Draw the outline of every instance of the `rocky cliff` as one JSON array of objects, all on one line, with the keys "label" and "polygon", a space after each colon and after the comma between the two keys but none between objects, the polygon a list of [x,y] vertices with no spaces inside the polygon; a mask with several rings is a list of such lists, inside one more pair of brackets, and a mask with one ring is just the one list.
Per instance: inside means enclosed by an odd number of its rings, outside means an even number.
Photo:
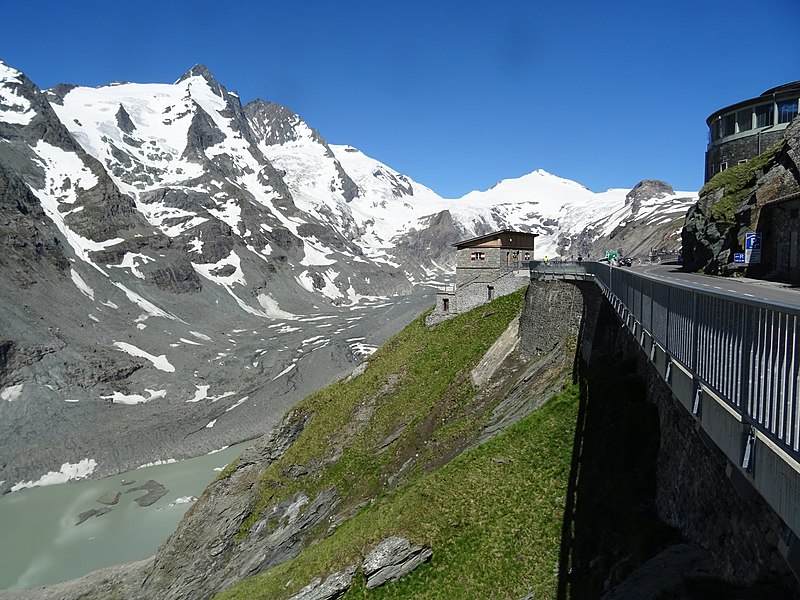
[{"label": "rocky cliff", "polygon": [[[744,253],[744,233],[761,231],[767,228],[765,207],[775,200],[800,192],[800,120],[796,119],[786,130],[782,141],[753,160],[737,165],[719,173],[702,188],[698,202],[688,212],[682,234],[684,268],[694,271],[702,271],[709,274],[729,275],[741,271],[740,266],[734,263],[734,253]],[[770,275],[758,267],[748,269],[755,275]]]}]

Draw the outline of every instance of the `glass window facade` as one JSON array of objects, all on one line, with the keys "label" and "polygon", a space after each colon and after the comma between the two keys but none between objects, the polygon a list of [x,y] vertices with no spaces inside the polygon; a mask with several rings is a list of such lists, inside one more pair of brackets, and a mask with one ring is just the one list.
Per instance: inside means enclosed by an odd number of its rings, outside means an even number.
[{"label": "glass window facade", "polygon": [[756,123],[756,127],[759,128],[770,126],[774,124],[774,119],[773,104],[767,104],[759,106],[755,107]]},{"label": "glass window facade", "polygon": [[788,123],[798,115],[798,99],[789,100],[780,101],[777,103],[778,111],[778,123]]},{"label": "glass window facade", "polygon": [[735,114],[731,113],[722,117],[720,128],[720,133],[721,137],[726,137],[735,134]]},{"label": "glass window facade", "polygon": [[752,129],[752,109],[747,109],[737,112],[736,116],[737,128],[739,132],[743,132]]}]

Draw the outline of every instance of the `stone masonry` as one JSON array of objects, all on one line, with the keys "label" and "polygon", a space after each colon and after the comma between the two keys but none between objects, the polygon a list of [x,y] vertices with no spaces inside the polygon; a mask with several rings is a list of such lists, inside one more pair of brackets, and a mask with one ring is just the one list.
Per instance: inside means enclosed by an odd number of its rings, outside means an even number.
[{"label": "stone masonry", "polygon": [[528,264],[533,258],[533,241],[535,234],[505,230],[456,244],[457,249],[456,262],[456,283],[454,287],[440,292],[437,296],[435,309],[425,321],[429,325],[437,323],[486,303],[496,298],[513,292],[527,285],[529,281]]}]

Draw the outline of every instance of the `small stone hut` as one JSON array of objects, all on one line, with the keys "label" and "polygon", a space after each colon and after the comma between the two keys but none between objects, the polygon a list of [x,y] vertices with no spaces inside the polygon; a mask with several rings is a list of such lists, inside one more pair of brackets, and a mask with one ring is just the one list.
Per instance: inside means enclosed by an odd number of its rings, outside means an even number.
[{"label": "small stone hut", "polygon": [[456,284],[440,291],[437,295],[436,307],[428,319],[429,325],[470,310],[497,297],[511,293],[526,285],[529,281],[528,266],[534,255],[534,239],[538,234],[505,229],[455,243],[456,253]]}]

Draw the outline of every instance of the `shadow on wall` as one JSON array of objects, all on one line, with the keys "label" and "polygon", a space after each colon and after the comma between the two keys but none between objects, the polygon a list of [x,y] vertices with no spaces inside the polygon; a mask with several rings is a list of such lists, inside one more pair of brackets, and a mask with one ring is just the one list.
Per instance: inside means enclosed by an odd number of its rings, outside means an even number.
[{"label": "shadow on wall", "polygon": [[633,570],[667,544],[681,540],[677,533],[660,523],[655,514],[656,468],[659,444],[658,415],[655,406],[647,404],[645,385],[636,377],[635,364],[609,357],[588,369],[580,369],[577,376],[581,387],[581,393],[568,492],[562,529],[562,542],[559,566],[559,598],[597,598],[624,580]]},{"label": "shadow on wall", "polygon": [[580,344],[591,344],[589,365],[577,359],[574,376],[581,389],[568,490],[565,506],[559,563],[558,599],[590,599],[665,598],[695,599],[720,598],[795,598],[797,591],[773,582],[734,587],[722,581],[722,571],[708,550],[685,541],[680,532],[664,524],[658,517],[656,508],[661,439],[659,409],[648,397],[648,385],[640,373],[637,362],[620,342],[620,323],[607,303],[603,302],[595,319],[588,319],[589,335],[582,331]]}]

